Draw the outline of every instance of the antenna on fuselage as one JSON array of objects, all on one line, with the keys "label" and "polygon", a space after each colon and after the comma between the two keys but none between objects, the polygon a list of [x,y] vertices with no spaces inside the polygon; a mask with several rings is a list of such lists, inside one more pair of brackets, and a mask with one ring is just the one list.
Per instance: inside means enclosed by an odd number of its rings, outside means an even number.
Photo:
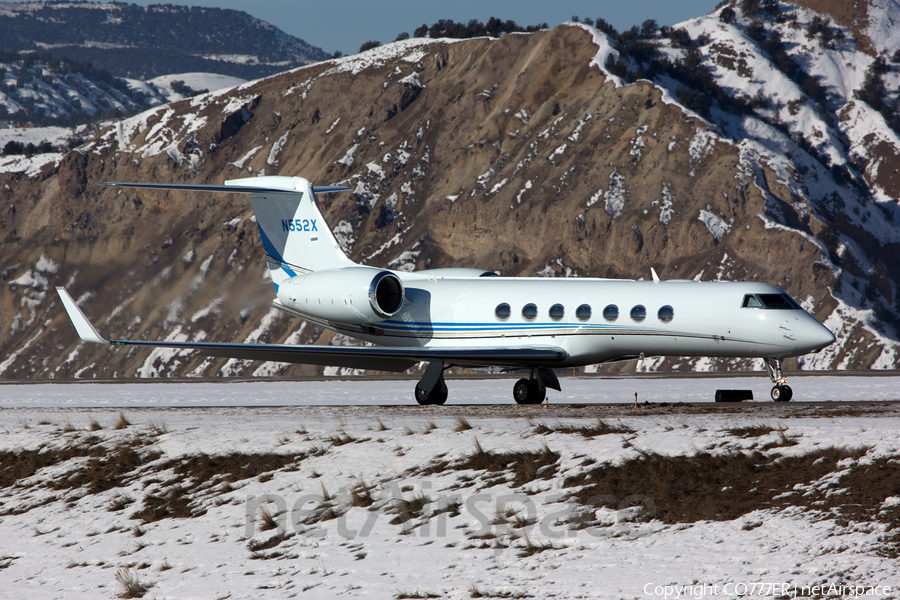
[{"label": "antenna on fuselage", "polygon": [[652,266],[650,269],[651,271],[652,279],[654,283],[659,283],[660,279],[655,270]]}]

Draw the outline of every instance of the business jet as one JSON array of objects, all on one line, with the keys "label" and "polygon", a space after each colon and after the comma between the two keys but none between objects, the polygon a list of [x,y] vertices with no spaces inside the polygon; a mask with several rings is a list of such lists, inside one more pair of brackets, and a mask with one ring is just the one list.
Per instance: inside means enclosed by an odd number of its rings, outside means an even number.
[{"label": "business jet", "polygon": [[107,186],[249,194],[276,294],[274,306],[287,314],[375,345],[367,347],[120,340],[107,340],[95,328],[63,287],[56,288],[81,340],[100,344],[195,349],[208,356],[401,372],[422,361],[427,365],[413,395],[419,404],[443,404],[449,393],[442,373],[451,366],[488,367],[531,373],[513,384],[513,398],[520,404],[541,404],[548,388],[562,390],[553,370],[654,356],[693,356],[763,358],[773,385],[770,396],[775,401],[789,401],[793,394],[782,369],[783,359],[819,351],[835,341],[835,336],[782,290],[764,283],[660,280],[653,270],[651,280],[502,277],[492,271],[468,268],[441,268],[410,273],[357,264],[345,255],[318,208],[316,196],[351,188],[314,186],[303,177],[266,176],[225,181],[223,185],[100,183]]}]

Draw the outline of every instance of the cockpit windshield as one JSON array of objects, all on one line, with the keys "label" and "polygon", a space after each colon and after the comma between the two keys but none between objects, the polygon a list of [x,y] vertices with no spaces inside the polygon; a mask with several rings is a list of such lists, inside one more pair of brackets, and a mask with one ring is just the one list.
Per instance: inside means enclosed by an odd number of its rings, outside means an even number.
[{"label": "cockpit windshield", "polygon": [[780,310],[795,309],[802,308],[791,298],[785,294],[745,294],[742,304],[743,308],[759,308]]}]

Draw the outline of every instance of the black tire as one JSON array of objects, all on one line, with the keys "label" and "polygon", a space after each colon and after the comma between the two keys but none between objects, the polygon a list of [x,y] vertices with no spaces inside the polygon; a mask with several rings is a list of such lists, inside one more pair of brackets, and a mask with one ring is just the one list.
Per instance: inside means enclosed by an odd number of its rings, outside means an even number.
[{"label": "black tire", "polygon": [[430,393],[425,390],[416,384],[415,393],[415,398],[419,405],[443,405],[448,397],[448,388],[442,376]]},{"label": "black tire", "polygon": [[542,404],[546,395],[546,387],[536,380],[520,379],[515,384],[513,390],[513,397],[518,404]]},{"label": "black tire", "polygon": [[415,392],[415,396],[416,400],[419,405],[426,405],[430,404],[430,393],[417,385],[416,384]]},{"label": "black tire", "polygon": [[530,404],[531,390],[528,379],[520,379],[514,384],[513,391],[513,397],[518,404]]},{"label": "black tire", "polygon": [[792,397],[792,391],[790,387],[785,385],[775,385],[771,390],[770,395],[772,400],[776,402],[785,402],[789,401]]},{"label": "black tire", "polygon": [[546,388],[540,381],[536,380],[532,380],[529,382],[532,389],[532,400],[531,404],[542,404],[546,397]]},{"label": "black tire", "polygon": [[443,405],[447,399],[449,390],[442,376],[438,383],[432,391],[430,400],[432,405]]}]

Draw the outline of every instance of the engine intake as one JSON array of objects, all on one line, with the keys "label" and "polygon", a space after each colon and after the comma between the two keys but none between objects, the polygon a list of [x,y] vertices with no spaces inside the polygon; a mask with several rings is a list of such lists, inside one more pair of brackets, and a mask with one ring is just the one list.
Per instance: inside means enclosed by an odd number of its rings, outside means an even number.
[{"label": "engine intake", "polygon": [[369,290],[369,301],[371,306],[374,311],[385,319],[389,318],[395,314],[402,306],[404,301],[404,288],[402,283],[398,277],[392,273],[386,271],[382,271],[373,278]]},{"label": "engine intake", "polygon": [[405,290],[402,282],[398,276],[388,271],[361,266],[318,271],[294,277],[283,283],[278,290],[278,298],[282,305],[302,313],[326,320],[351,324],[368,324],[380,322],[393,316],[402,308],[405,298]]}]

